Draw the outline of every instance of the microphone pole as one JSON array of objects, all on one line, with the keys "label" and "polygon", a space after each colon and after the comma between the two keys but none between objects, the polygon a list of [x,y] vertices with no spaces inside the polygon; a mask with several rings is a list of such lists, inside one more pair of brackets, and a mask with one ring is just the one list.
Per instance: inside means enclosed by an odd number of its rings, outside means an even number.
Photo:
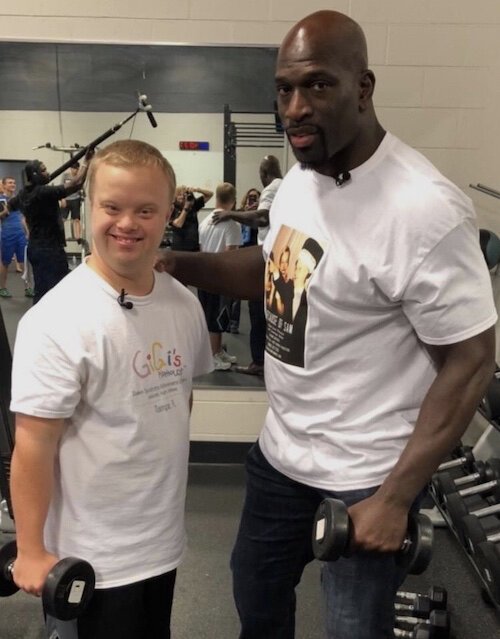
[{"label": "microphone pole", "polygon": [[113,126],[104,133],[84,147],[83,147],[71,158],[61,166],[49,175],[49,181],[51,181],[57,177],[74,164],[86,154],[88,150],[95,147],[112,135],[131,119],[137,115],[142,109],[138,107],[133,113],[123,120]]}]

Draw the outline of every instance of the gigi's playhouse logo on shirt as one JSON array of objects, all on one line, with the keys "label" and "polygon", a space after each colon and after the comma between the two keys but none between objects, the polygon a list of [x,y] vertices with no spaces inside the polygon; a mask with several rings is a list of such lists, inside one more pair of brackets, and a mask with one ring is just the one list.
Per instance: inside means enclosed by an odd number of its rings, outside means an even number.
[{"label": "gigi's playhouse logo on shirt", "polygon": [[165,351],[163,345],[159,342],[153,342],[149,352],[137,351],[133,358],[132,366],[134,371],[137,376],[144,379],[156,373],[159,377],[180,376],[183,370],[181,355],[176,352],[176,349]]}]

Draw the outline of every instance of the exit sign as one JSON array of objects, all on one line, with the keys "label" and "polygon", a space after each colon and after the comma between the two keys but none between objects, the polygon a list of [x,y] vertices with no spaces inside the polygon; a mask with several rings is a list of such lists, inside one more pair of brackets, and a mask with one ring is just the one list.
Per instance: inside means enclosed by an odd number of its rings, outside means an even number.
[{"label": "exit sign", "polygon": [[200,151],[209,151],[209,142],[205,141],[179,141],[179,150]]}]

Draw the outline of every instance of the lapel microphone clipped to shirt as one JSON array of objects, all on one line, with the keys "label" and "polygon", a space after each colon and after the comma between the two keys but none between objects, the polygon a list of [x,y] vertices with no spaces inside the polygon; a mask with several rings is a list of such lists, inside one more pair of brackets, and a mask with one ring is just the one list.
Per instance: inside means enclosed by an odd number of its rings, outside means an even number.
[{"label": "lapel microphone clipped to shirt", "polygon": [[131,301],[126,301],[125,298],[127,294],[125,290],[122,287],[120,295],[117,297],[117,301],[119,305],[123,308],[128,310],[132,309],[134,305]]}]

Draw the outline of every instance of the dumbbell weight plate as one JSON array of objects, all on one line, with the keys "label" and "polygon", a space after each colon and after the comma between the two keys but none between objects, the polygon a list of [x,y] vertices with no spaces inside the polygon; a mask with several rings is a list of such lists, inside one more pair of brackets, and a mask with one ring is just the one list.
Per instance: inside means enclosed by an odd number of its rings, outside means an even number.
[{"label": "dumbbell weight plate", "polygon": [[87,562],[79,559],[69,557],[63,559],[56,564],[47,577],[42,593],[43,606],[46,613],[60,620],[69,620],[78,617],[88,605],[94,591],[95,583],[95,574],[91,565]]},{"label": "dumbbell weight plate", "polygon": [[0,597],[7,597],[12,595],[18,591],[19,589],[12,579],[8,571],[8,565],[16,559],[17,555],[17,546],[15,541],[11,541],[0,548]]},{"label": "dumbbell weight plate", "polygon": [[408,517],[408,529],[406,537],[409,541],[408,550],[403,550],[396,554],[396,560],[399,565],[405,565],[407,573],[417,575],[423,573],[430,563],[432,556],[434,533],[433,525],[429,517],[421,513]]},{"label": "dumbbell weight plate", "polygon": [[341,557],[347,547],[349,540],[350,524],[348,512],[344,503],[336,499],[330,498],[326,498],[321,503],[316,512],[313,526],[312,543],[314,556],[318,559],[324,561],[334,561]]}]

